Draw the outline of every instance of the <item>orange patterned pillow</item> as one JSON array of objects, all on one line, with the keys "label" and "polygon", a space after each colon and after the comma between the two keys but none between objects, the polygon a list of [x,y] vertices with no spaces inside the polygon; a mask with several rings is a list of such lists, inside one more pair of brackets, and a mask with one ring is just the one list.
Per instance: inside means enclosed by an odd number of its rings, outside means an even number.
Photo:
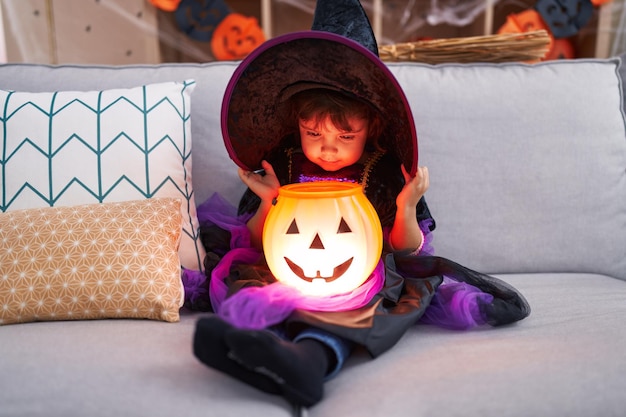
[{"label": "orange patterned pillow", "polygon": [[0,214],[0,324],[50,320],[67,320],[113,318],[146,318],[173,322],[179,320],[179,310],[183,300],[183,290],[180,278],[180,261],[177,252],[181,237],[181,201],[174,198],[155,198],[146,200],[63,207],[17,210]]}]

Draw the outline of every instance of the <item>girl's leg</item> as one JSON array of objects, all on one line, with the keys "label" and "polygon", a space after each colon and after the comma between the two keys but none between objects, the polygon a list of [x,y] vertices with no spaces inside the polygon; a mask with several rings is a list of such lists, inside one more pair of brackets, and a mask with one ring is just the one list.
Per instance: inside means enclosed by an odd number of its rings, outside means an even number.
[{"label": "girl's leg", "polygon": [[342,367],[352,348],[352,343],[335,335],[316,328],[308,328],[297,335],[293,342],[282,339],[268,331],[260,331],[238,330],[229,331],[225,338],[232,352],[245,366],[262,374],[270,375],[281,388],[284,397],[294,403],[305,406],[310,406],[320,401],[323,395],[323,383],[336,375]]},{"label": "girl's leg", "polygon": [[294,338],[294,342],[299,343],[306,340],[317,340],[333,351],[329,363],[329,372],[324,376],[324,381],[328,381],[338,374],[353,349],[353,343],[336,335],[320,329],[311,327],[306,329],[301,332]]},{"label": "girl's leg", "polygon": [[320,401],[323,395],[323,383],[338,373],[350,352],[351,344],[343,339],[319,329],[309,328],[300,333],[293,342],[281,339],[272,332],[267,330],[254,331],[236,328],[214,315],[198,319],[194,341],[194,352],[198,359],[206,365],[236,378],[265,392],[282,395],[291,402],[303,406],[311,406]]},{"label": "girl's leg", "polygon": [[274,381],[280,388],[284,397],[293,403],[307,407],[313,405],[321,400],[323,396],[323,385],[325,377],[337,362],[334,351],[325,344],[315,339],[307,338],[294,342],[283,340],[271,332],[264,330],[258,331],[237,329],[227,332],[225,340],[230,349],[231,354],[244,366],[261,375],[265,375]]},{"label": "girl's leg", "polygon": [[282,390],[274,380],[266,376],[253,371],[242,365],[231,357],[230,348],[226,343],[223,336],[229,331],[233,329],[231,325],[214,315],[209,316],[199,319],[197,323],[193,343],[194,354],[204,364],[214,369],[218,370],[267,393],[276,394],[281,394]]}]

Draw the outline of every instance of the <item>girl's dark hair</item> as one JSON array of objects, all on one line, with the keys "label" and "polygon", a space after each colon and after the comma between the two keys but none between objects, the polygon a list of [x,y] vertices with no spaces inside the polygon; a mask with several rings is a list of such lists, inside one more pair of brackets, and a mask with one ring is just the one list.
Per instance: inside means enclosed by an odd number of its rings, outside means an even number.
[{"label": "girl's dark hair", "polygon": [[378,151],[382,149],[379,139],[383,132],[383,121],[379,111],[366,101],[329,89],[321,88],[317,89],[309,89],[295,94],[286,101],[284,109],[285,122],[291,132],[297,132],[299,121],[315,119],[315,123],[319,123],[328,116],[337,128],[347,131],[351,129],[348,119],[354,117],[368,120],[368,144]]}]

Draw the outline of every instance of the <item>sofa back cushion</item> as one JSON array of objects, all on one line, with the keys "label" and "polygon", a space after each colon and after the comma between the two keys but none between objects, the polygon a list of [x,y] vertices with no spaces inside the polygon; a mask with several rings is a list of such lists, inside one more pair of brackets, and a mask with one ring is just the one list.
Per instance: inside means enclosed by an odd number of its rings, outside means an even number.
[{"label": "sofa back cushion", "polygon": [[[432,182],[426,198],[437,223],[433,245],[437,253],[486,273],[529,272],[592,272],[626,279],[626,137],[618,59],[600,60],[555,61],[538,64],[478,64],[429,66],[416,63],[392,63],[390,67],[407,94],[416,120],[420,163],[429,167]],[[165,64],[158,66],[109,67],[21,65],[0,65],[0,88],[28,91],[47,91],[52,88],[82,90],[129,87],[154,82],[194,79],[197,83],[191,114],[193,145],[193,176],[195,200],[198,205],[216,191],[235,204],[243,190],[235,165],[229,158],[223,144],[220,127],[220,111],[223,92],[238,62],[217,62],[204,64]]]},{"label": "sofa back cushion", "polygon": [[28,92],[39,92],[68,90],[77,91],[86,91],[129,88],[155,83],[189,80],[196,80],[191,109],[192,163],[192,175],[194,186],[195,201],[198,205],[216,191],[227,197],[232,202],[236,202],[244,189],[238,177],[236,166],[229,158],[222,139],[220,127],[220,114],[222,97],[227,83],[236,67],[234,62],[214,62],[206,64],[175,64],[127,66],[75,65],[52,66],[35,64],[14,64],[0,65],[0,89]]},{"label": "sofa back cushion", "polygon": [[553,61],[534,65],[518,64],[486,64],[431,66],[416,64],[396,64],[391,66],[408,96],[415,117],[419,143],[420,164],[430,167],[431,185],[427,198],[438,225],[435,235],[434,245],[437,252],[479,270],[492,273],[517,272],[594,272],[626,279],[626,139],[621,82],[618,72],[619,59],[602,60]]}]

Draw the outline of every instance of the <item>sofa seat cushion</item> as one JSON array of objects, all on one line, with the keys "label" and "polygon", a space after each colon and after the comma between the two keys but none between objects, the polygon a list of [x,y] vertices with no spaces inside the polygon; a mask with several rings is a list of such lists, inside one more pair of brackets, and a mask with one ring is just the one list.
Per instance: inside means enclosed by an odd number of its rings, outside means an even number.
[{"label": "sofa seat cushion", "polygon": [[532,314],[523,321],[507,327],[461,332],[420,325],[411,329],[390,352],[372,361],[363,353],[354,356],[348,368],[327,384],[325,399],[311,411],[310,416],[434,416],[480,416],[484,417],[543,416],[622,416],[626,402],[622,388],[626,386],[626,365],[624,361],[626,302],[626,282],[606,276],[586,274],[518,274],[498,276],[522,291],[533,308]]},{"label": "sofa seat cushion", "polygon": [[[416,325],[387,353],[374,360],[358,349],[339,376],[325,384],[325,399],[307,412],[309,416],[454,416],[459,415],[493,417],[540,415],[597,416],[622,416],[625,403],[621,389],[626,383],[626,365],[623,360],[623,348],[626,344],[623,320],[626,315],[626,282],[605,276],[585,274],[520,274],[498,276],[521,290],[533,307],[532,316],[512,326],[465,331],[451,331],[424,325]],[[36,323],[4,327],[0,355],[4,375],[12,381],[0,391],[0,416],[42,415],[71,417],[88,415],[94,417],[117,415],[167,417],[173,416],[242,415],[288,416],[292,410],[281,398],[262,393],[201,364],[191,353],[194,325],[201,314],[184,312],[179,323],[131,320],[112,320]]]},{"label": "sofa seat cushion", "polygon": [[197,316],[183,311],[179,323],[156,321],[117,319],[90,321],[72,321],[36,322],[1,327],[2,341],[0,345],[0,367],[5,383],[0,391],[0,417],[44,416],[49,417],[103,417],[107,416],[156,417],[253,416],[282,417],[291,416],[291,407],[278,397],[272,397],[220,374],[197,361],[191,351],[193,330]]}]

